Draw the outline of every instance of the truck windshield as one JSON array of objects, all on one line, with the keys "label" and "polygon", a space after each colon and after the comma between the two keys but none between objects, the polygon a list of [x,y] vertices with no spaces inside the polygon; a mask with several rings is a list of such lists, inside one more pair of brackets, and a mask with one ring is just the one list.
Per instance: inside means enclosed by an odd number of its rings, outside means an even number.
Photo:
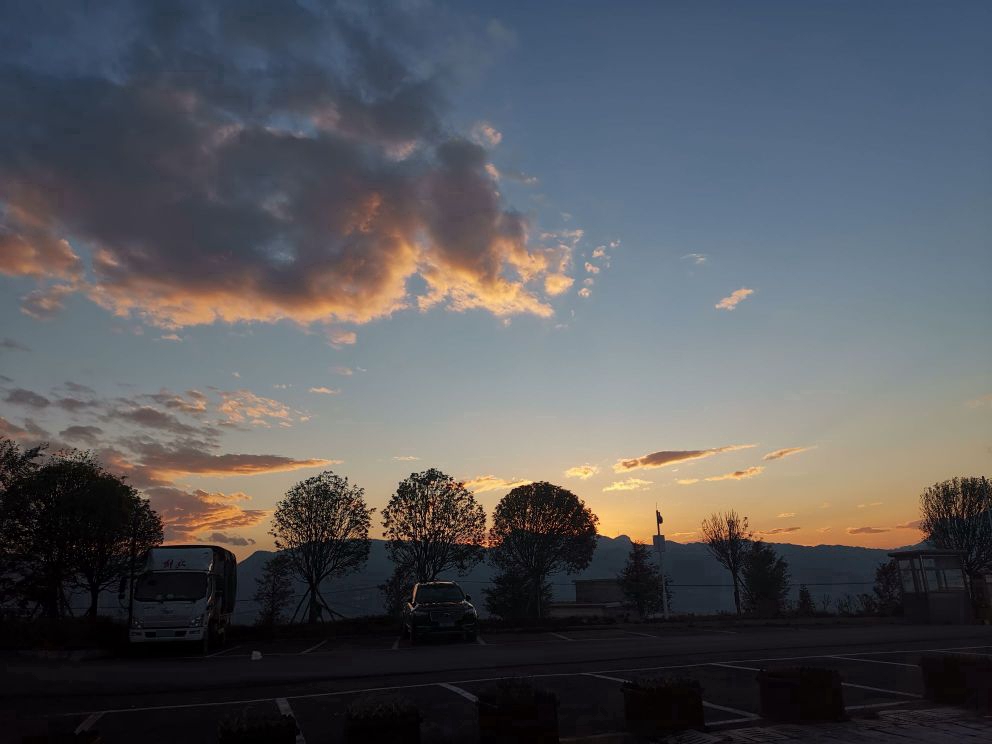
[{"label": "truck windshield", "polygon": [[142,601],[158,601],[167,600],[194,601],[204,597],[207,589],[207,576],[201,573],[191,572],[153,572],[141,575],[138,579],[135,591],[135,599]]},{"label": "truck windshield", "polygon": [[463,592],[458,586],[452,585],[426,585],[418,587],[416,598],[416,603],[461,602],[464,598]]}]

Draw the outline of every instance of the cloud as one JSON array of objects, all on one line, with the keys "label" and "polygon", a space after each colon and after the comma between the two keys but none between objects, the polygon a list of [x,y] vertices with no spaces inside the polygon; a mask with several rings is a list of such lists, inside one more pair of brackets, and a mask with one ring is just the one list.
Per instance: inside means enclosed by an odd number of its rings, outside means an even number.
[{"label": "cloud", "polygon": [[865,526],[863,527],[849,527],[845,529],[848,535],[862,534],[875,534],[884,533],[890,531],[890,528]]},{"label": "cloud", "polygon": [[0,436],[6,437],[12,439],[16,439],[27,433],[25,429],[19,427],[0,415]]},{"label": "cloud", "polygon": [[733,292],[728,296],[720,300],[714,307],[720,309],[731,311],[735,309],[737,305],[749,296],[753,294],[754,290],[747,288],[741,288]]},{"label": "cloud", "polygon": [[814,449],[814,447],[793,447],[791,448],[785,448],[773,451],[763,456],[763,461],[771,461],[780,459]]},{"label": "cloud", "polygon": [[873,502],[861,504],[857,504],[857,508],[861,509],[874,507],[878,506],[883,505],[884,502],[877,501],[879,502]]},{"label": "cloud", "polygon": [[585,262],[584,267],[587,273],[594,274],[600,274],[601,268],[589,262]]},{"label": "cloud", "polygon": [[578,295],[583,298],[587,298],[591,296],[591,290],[587,287],[583,287],[578,291]]},{"label": "cloud", "polygon": [[472,141],[485,147],[494,147],[500,144],[503,135],[491,124],[487,122],[481,121],[475,123],[471,130],[471,137]]},{"label": "cloud", "polygon": [[822,527],[817,530],[820,533],[826,533],[831,531],[833,527],[827,526],[826,527]]},{"label": "cloud", "polygon": [[188,390],[183,394],[174,393],[164,388],[157,393],[144,396],[144,398],[169,408],[189,414],[201,414],[207,411],[209,398],[206,394],[194,389]]},{"label": "cloud", "polygon": [[256,540],[235,535],[229,535],[219,532],[214,532],[207,536],[201,536],[198,538],[199,542],[208,543],[229,544],[229,545],[242,547],[256,544]]},{"label": "cloud", "polygon": [[761,474],[764,470],[764,466],[752,466],[747,468],[720,475],[704,478],[708,481],[742,480],[751,478]]},{"label": "cloud", "polygon": [[654,482],[636,478],[629,478],[622,481],[615,481],[609,486],[602,488],[603,492],[624,491],[644,490]]},{"label": "cloud", "polygon": [[699,534],[695,531],[689,531],[687,532],[679,532],[671,533],[671,538],[682,537],[690,537]]},{"label": "cloud", "polygon": [[707,261],[707,256],[703,254],[695,253],[692,253],[681,256],[682,260],[690,260],[693,264],[698,265],[704,265]]},{"label": "cloud", "polygon": [[608,258],[605,246],[600,245],[595,248],[592,253],[592,258]]},{"label": "cloud", "polygon": [[760,534],[767,535],[774,535],[790,533],[797,531],[802,528],[797,526],[793,526],[791,527],[786,527],[774,528],[767,530],[760,531],[759,535]]},{"label": "cloud", "polygon": [[330,369],[335,374],[343,376],[352,376],[354,373],[352,369],[348,367],[344,366],[335,366]]},{"label": "cloud", "polygon": [[50,401],[47,397],[29,390],[21,388],[15,388],[9,392],[5,399],[5,402],[34,408],[44,408],[50,405]]},{"label": "cloud", "polygon": [[411,455],[402,455],[400,456],[394,456],[391,458],[395,461],[406,462],[420,461],[419,457]]},{"label": "cloud", "polygon": [[556,274],[549,274],[545,279],[545,292],[550,296],[557,296],[562,294],[568,290],[574,283],[574,279],[564,274],[554,273]]},{"label": "cloud", "polygon": [[189,491],[169,486],[149,488],[144,491],[154,509],[162,518],[167,540],[195,540],[195,533],[251,527],[263,521],[269,514],[267,510],[245,509],[242,504],[250,500],[246,494],[240,492],[228,494],[197,489]]},{"label": "cloud", "polygon": [[464,486],[469,490],[475,493],[478,493],[495,490],[511,490],[519,486],[530,484],[533,481],[525,480],[507,480],[491,475],[484,475],[464,481]]},{"label": "cloud", "polygon": [[332,329],[327,332],[327,338],[332,347],[339,348],[344,346],[357,344],[357,333],[353,331],[347,331],[339,329]]},{"label": "cloud", "polygon": [[342,461],[316,458],[301,459],[269,454],[212,454],[194,446],[171,445],[154,442],[141,442],[131,447],[139,456],[138,469],[153,481],[169,481],[183,475],[222,476],[248,476],[329,466]]},{"label": "cloud", "polygon": [[[203,432],[201,428],[192,426],[182,422],[172,414],[147,406],[142,406],[123,410],[118,409],[109,414],[108,419],[123,421],[147,428],[167,431],[179,435],[191,436]],[[211,431],[210,435],[215,435],[216,431]]]},{"label": "cloud", "polygon": [[[486,170],[488,148],[502,139],[497,129],[483,121],[470,132],[486,147],[459,135],[444,118],[448,72],[477,66],[506,44],[507,34],[481,30],[457,40],[437,9],[419,4],[391,4],[372,13],[335,5],[293,3],[275,13],[212,2],[178,4],[165,11],[136,0],[123,0],[93,13],[74,7],[59,15],[32,6],[0,21],[0,90],[6,105],[0,148],[0,181],[3,185],[0,272],[49,283],[26,296],[23,310],[39,318],[55,313],[69,294],[79,293],[119,317],[134,317],[171,333],[198,324],[289,321],[303,326],[366,323],[408,308],[487,311],[501,317],[517,314],[553,315],[543,288],[546,275],[560,272],[561,252],[535,243],[529,217],[507,205]],[[84,261],[66,240],[88,253]]]},{"label": "cloud", "polygon": [[217,411],[222,415],[224,423],[232,425],[246,424],[267,427],[274,423],[285,427],[291,425],[293,421],[302,421],[308,418],[304,412],[298,411],[277,400],[258,395],[246,389],[240,389],[233,391],[219,391],[222,400]]},{"label": "cloud", "polygon": [[683,479],[679,479],[675,482],[679,485],[692,485],[697,483],[701,480],[697,478],[685,478]]},{"label": "cloud", "polygon": [[756,445],[749,444],[747,445],[733,445],[703,450],[667,451],[660,451],[637,457],[622,459],[613,465],[614,472],[623,472],[643,468],[657,468],[685,462],[707,458],[718,454],[751,448]]},{"label": "cloud", "polygon": [[896,525],[896,529],[920,529],[922,524],[922,519],[917,519],[898,524]]},{"label": "cloud", "polygon": [[0,349],[11,351],[22,351],[26,352],[30,351],[30,348],[23,344],[15,340],[8,337],[0,338]]},{"label": "cloud", "polygon": [[309,388],[309,392],[317,394],[328,395],[338,395],[341,390],[329,388],[325,386],[320,386],[318,387],[313,387]]},{"label": "cloud", "polygon": [[794,512],[784,512],[777,515],[776,514],[776,518],[789,518],[797,516],[798,515]]},{"label": "cloud", "polygon": [[59,435],[63,438],[72,441],[79,441],[89,445],[96,445],[99,441],[99,437],[105,432],[100,427],[92,426],[74,425],[62,430]]},{"label": "cloud", "polygon": [[972,408],[992,407],[992,393],[990,393],[968,401],[967,405]]},{"label": "cloud", "polygon": [[578,478],[582,480],[586,480],[597,474],[599,471],[599,466],[588,464],[583,464],[568,468],[564,473],[566,477],[573,478]]},{"label": "cloud", "polygon": [[55,400],[55,405],[63,409],[72,413],[76,413],[85,409],[97,407],[99,404],[94,401],[88,401],[72,397],[66,397]]},{"label": "cloud", "polygon": [[161,341],[162,340],[174,342],[182,342],[183,338],[175,333],[168,333],[160,336]]}]

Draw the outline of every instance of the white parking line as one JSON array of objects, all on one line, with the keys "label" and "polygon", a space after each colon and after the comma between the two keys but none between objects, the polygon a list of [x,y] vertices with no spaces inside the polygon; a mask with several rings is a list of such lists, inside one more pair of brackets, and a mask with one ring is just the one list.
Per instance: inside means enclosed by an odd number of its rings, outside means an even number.
[{"label": "white parking line", "polygon": [[622,678],[614,677],[606,675],[594,673],[582,673],[582,676],[587,676],[622,683],[626,683],[630,680]]},{"label": "white parking line", "polygon": [[390,649],[394,651],[398,650],[401,639],[400,637],[397,637],[394,641]]},{"label": "white parking line", "polygon": [[96,712],[91,714],[83,721],[78,725],[74,732],[77,735],[88,731],[95,723],[99,721],[104,714],[103,712]]},{"label": "white parking line", "polygon": [[479,645],[483,645],[483,646],[487,645],[486,641],[482,639],[482,637],[477,635],[476,638],[476,643]]},{"label": "white parking line", "polygon": [[[709,708],[733,714],[742,717],[734,720],[739,721],[751,721],[758,720],[762,717],[742,710],[719,705],[705,701],[702,702],[703,706]],[[720,723],[725,723],[722,720]]]},{"label": "white parking line", "polygon": [[857,705],[849,706],[845,706],[845,710],[849,711],[854,710],[865,710],[899,706],[908,704],[912,701],[892,701],[890,702]]},{"label": "white parking line", "polygon": [[655,639],[660,638],[657,636],[646,633],[625,630],[621,631],[631,635]]},{"label": "white parking line", "polygon": [[235,650],[242,647],[242,643],[234,646],[227,648],[222,649],[218,651],[207,655],[202,658],[211,658],[222,655]]},{"label": "white parking line", "polygon": [[281,714],[293,718],[297,726],[296,744],[305,744],[305,740],[299,726],[299,722],[296,718],[288,701],[286,698],[277,698],[275,701]]},{"label": "white parking line", "polygon": [[559,633],[549,631],[548,633],[553,636],[565,641],[569,641],[571,642],[576,640],[565,636]]},{"label": "white parking line", "polygon": [[739,633],[737,631],[723,630],[708,628],[694,628],[694,630],[699,630],[699,631],[716,633],[723,634],[728,634],[735,635]]},{"label": "white parking line", "polygon": [[711,663],[710,666],[714,666],[727,668],[747,671],[756,672],[760,671],[760,669],[751,667],[747,667],[733,664],[723,663]]},{"label": "white parking line", "polygon": [[827,658],[842,660],[888,665],[918,669],[918,665],[909,664],[871,659],[866,659],[849,656],[835,655],[824,657]]},{"label": "white parking line", "polygon": [[308,654],[320,648],[327,643],[329,639],[325,639],[320,642],[300,652],[300,654]]},{"label": "white parking line", "polygon": [[922,696],[917,694],[869,686],[846,682],[843,682],[842,685],[848,687],[866,690],[899,696],[917,699],[922,699]]},{"label": "white parking line", "polygon": [[475,695],[461,688],[449,683],[438,683],[438,686],[449,690],[459,695],[473,703],[477,703],[478,699]]}]

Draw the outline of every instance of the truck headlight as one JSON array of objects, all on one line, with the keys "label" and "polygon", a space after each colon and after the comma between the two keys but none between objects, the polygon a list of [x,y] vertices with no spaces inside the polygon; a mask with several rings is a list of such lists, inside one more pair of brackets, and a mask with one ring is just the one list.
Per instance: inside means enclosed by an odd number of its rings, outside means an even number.
[{"label": "truck headlight", "polygon": [[203,624],[203,614],[192,617],[190,621],[190,627],[201,627]]},{"label": "truck headlight", "polygon": [[141,629],[142,625],[141,620],[137,617],[132,617],[131,623],[131,627],[135,629]]}]

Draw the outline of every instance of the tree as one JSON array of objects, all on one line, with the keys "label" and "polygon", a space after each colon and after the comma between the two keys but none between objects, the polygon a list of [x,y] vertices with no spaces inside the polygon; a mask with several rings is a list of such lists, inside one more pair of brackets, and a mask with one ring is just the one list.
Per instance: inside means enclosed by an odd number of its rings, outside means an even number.
[{"label": "tree", "polygon": [[963,551],[965,572],[974,580],[985,571],[992,570],[992,485],[987,477],[962,477],[937,483],[925,490],[920,497],[921,519],[920,528],[928,541],[939,549]]},{"label": "tree", "polygon": [[129,572],[131,559],[162,543],[164,536],[162,522],[147,500],[141,498],[135,489],[125,483],[123,478],[102,471],[93,474],[87,488],[79,490],[74,497],[79,500],[72,508],[72,512],[81,515],[75,544],[73,565],[77,574],[76,583],[88,591],[90,598],[88,614],[91,618],[97,616],[99,593]]},{"label": "tree", "polygon": [[810,591],[805,584],[800,586],[798,596],[797,612],[800,616],[809,617],[815,614],[816,609]]},{"label": "tree", "polygon": [[14,481],[4,494],[2,521],[10,552],[17,557],[17,573],[21,578],[19,590],[25,598],[37,602],[46,617],[57,618],[68,608],[65,592],[66,585],[78,574],[77,552],[83,541],[83,526],[87,523],[88,491],[95,488],[106,474],[91,453],[69,450],[56,453],[44,464]]},{"label": "tree", "polygon": [[527,613],[538,617],[542,615],[542,599],[548,575],[560,572],[574,573],[588,566],[595,551],[598,519],[574,493],[546,481],[515,487],[497,504],[489,537],[491,561],[509,581],[518,581],[526,588],[532,598]]},{"label": "tree", "polygon": [[383,603],[387,614],[398,615],[406,601],[411,597],[413,587],[416,581],[411,568],[397,563],[390,577],[385,583],[378,586],[383,599]]},{"label": "tree", "polygon": [[284,614],[288,604],[294,595],[292,580],[292,567],[290,559],[284,554],[278,552],[265,563],[261,576],[256,578],[256,589],[253,599],[260,606],[256,624],[270,629],[284,621]]},{"label": "tree", "polygon": [[700,525],[703,539],[714,558],[731,573],[734,590],[734,601],[737,614],[741,615],[741,599],[740,594],[741,572],[744,566],[745,559],[749,551],[752,534],[749,529],[747,516],[742,518],[732,509],[722,514],[714,513]]},{"label": "tree", "polygon": [[633,542],[625,565],[618,578],[621,589],[629,604],[635,608],[642,619],[650,612],[654,612],[661,608],[662,586],[661,574],[651,557],[650,551],[644,543]]},{"label": "tree", "polygon": [[0,436],[0,605],[4,604],[15,595],[20,574],[20,558],[14,550],[16,531],[19,521],[16,509],[6,507],[8,490],[19,480],[33,472],[38,467],[37,458],[43,453],[44,445],[22,450],[15,441]]},{"label": "tree", "polygon": [[368,536],[373,509],[366,507],[363,488],[350,485],[347,479],[327,470],[293,486],[277,504],[270,533],[273,537],[277,551],[284,551],[295,575],[308,587],[293,616],[294,620],[301,605],[306,601],[308,622],[315,623],[326,609],[331,616],[335,615],[322,596],[320,589],[322,581],[359,570],[368,559],[370,544]]},{"label": "tree", "polygon": [[491,585],[483,589],[486,609],[491,614],[507,620],[521,620],[530,617],[542,617],[546,609],[552,598],[552,586],[546,581],[535,587],[523,580],[519,576],[509,573],[499,573],[494,577]]},{"label": "tree", "polygon": [[386,550],[391,560],[414,576],[416,582],[432,581],[445,571],[454,570],[464,574],[483,559],[486,517],[482,507],[466,487],[441,471],[432,468],[420,473],[414,473],[398,484],[397,489],[383,513],[384,536],[388,539]]},{"label": "tree", "polygon": [[788,595],[789,587],[788,563],[769,545],[759,540],[751,543],[745,558],[741,576],[745,609],[763,616],[773,616],[779,614]]},{"label": "tree", "polygon": [[873,592],[875,596],[877,609],[882,615],[891,615],[902,614],[901,579],[897,563],[894,559],[887,562],[880,563],[876,570]]}]

